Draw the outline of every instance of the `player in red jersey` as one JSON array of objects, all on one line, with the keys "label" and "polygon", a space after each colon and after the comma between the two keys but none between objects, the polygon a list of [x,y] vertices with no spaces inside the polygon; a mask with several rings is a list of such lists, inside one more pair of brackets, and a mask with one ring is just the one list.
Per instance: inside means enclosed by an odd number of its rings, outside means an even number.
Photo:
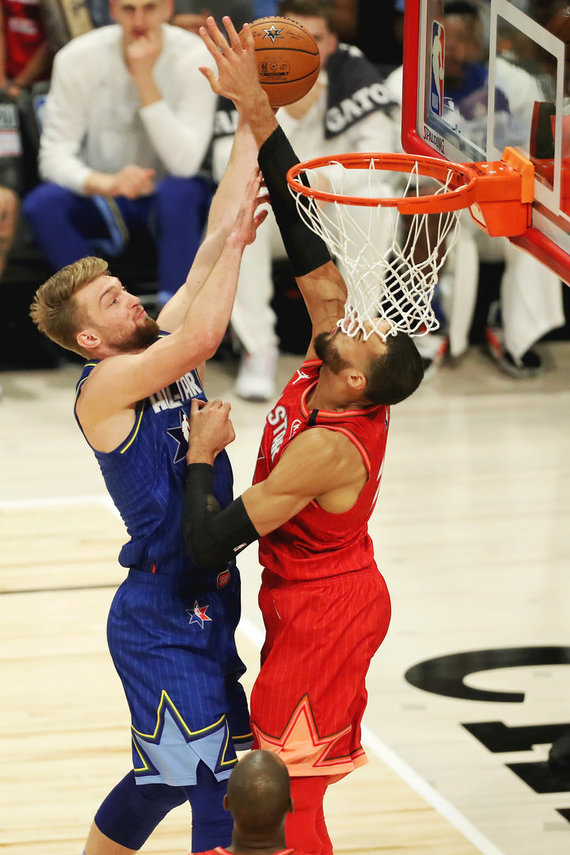
[{"label": "player in red jersey", "polygon": [[224,801],[225,808],[230,811],[233,819],[233,832],[229,848],[219,847],[196,855],[305,855],[300,850],[287,848],[285,840],[285,817],[293,811],[290,789],[290,780],[286,765],[273,753],[262,750],[254,750],[240,760],[231,773]]},{"label": "player in red jersey", "polygon": [[224,18],[229,44],[211,18],[201,34],[217,64],[218,76],[204,69],[214,91],[232,99],[240,115],[249,123],[259,148],[258,159],[294,273],[312,321],[313,338],[305,360],[267,417],[253,486],[222,512],[213,497],[212,465],[217,453],[234,438],[228,405],[216,400],[201,408],[193,404],[187,475],[186,537],[189,548],[198,564],[214,565],[258,538],[263,575],[259,600],[266,628],[260,671],[251,696],[252,727],[259,746],[278,753],[289,769],[295,812],[287,818],[287,843],[315,855],[330,855],[332,849],[323,814],[323,800],[327,785],[367,761],[360,740],[360,725],[366,702],[365,678],[371,658],[385,637],[390,618],[390,602],[386,585],[376,565],[367,526],[379,488],[389,421],[389,406],[407,397],[417,388],[423,375],[421,359],[412,339],[401,333],[392,336],[387,322],[376,335],[366,323],[363,333],[349,337],[337,324],[344,315],[346,287],[323,242],[301,221],[286,182],[286,172],[297,160],[258,82],[251,35],[247,34],[244,50],[229,19]]}]

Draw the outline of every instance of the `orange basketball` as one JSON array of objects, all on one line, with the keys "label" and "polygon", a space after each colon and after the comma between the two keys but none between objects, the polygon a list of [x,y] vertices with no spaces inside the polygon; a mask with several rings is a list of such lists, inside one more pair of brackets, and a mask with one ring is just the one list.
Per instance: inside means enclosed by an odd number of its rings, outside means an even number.
[{"label": "orange basketball", "polygon": [[268,95],[271,105],[277,107],[293,103],[305,95],[313,86],[319,73],[320,61],[319,51],[316,41],[306,28],[292,19],[277,16],[260,18],[248,25],[253,36],[258,66],[258,75],[262,87]]}]

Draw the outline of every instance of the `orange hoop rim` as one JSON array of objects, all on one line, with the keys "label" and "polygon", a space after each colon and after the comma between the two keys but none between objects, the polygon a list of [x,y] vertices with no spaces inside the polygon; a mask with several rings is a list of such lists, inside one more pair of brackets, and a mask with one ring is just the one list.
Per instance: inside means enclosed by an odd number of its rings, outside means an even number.
[{"label": "orange hoop rim", "polygon": [[[347,205],[373,207],[396,207],[402,214],[418,214],[441,213],[465,209],[476,201],[476,187],[480,177],[470,165],[448,161],[442,158],[396,153],[360,152],[314,158],[294,165],[287,172],[287,181],[292,191],[305,197],[325,202],[334,202]],[[452,172],[452,185],[457,181],[462,183],[450,190],[428,195],[404,197],[363,197],[338,194],[313,188],[302,183],[297,177],[303,172],[337,163],[348,169],[369,167],[372,160],[376,169],[409,173],[417,165],[420,175],[440,180],[445,184]]]}]

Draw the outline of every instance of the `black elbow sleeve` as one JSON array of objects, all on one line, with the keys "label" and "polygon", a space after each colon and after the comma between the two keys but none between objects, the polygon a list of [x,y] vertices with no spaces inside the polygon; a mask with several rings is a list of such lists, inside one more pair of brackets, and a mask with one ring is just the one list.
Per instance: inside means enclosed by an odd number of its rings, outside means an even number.
[{"label": "black elbow sleeve", "polygon": [[[262,145],[258,154],[258,160],[271,201],[271,204],[295,277],[306,275],[332,259],[324,241],[307,226],[298,213],[295,200],[289,189],[286,178],[287,170],[299,161],[280,125]],[[309,201],[302,199],[303,204]]]},{"label": "black elbow sleeve", "polygon": [[187,466],[187,474],[185,500],[183,519],[183,530],[186,547],[192,559],[197,565],[207,567],[220,567],[233,558],[248,545],[258,538],[258,534],[250,520],[240,496],[227,507],[222,510],[214,494],[214,468],[208,464],[195,463]]}]

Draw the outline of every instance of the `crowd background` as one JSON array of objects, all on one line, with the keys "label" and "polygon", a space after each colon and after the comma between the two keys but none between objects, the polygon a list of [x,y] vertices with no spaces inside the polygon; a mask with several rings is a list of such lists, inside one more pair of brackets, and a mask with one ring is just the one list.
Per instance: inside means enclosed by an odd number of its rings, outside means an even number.
[{"label": "crowd background", "polygon": [[[40,182],[38,156],[43,111],[49,86],[54,55],[70,40],[80,34],[112,23],[108,0],[87,0],[86,6],[76,6],[73,20],[66,19],[58,0],[0,0],[0,258],[0,289],[3,305],[0,322],[0,366],[2,370],[58,367],[66,358],[35,330],[28,316],[29,303],[36,286],[54,271],[40,249],[22,207],[22,203]],[[373,0],[330,0],[331,17],[339,42],[357,47],[385,80],[402,62],[404,0],[385,0],[382,4],[383,27],[376,27],[377,5]],[[278,351],[301,354],[307,347],[308,324],[305,310],[282,258],[274,259],[272,302]],[[156,246],[135,234],[123,252],[112,258],[112,268],[145,302],[150,312],[160,308]],[[505,261],[480,262],[478,295],[469,336],[470,344],[483,344],[489,307],[498,297]],[[210,0],[207,10],[218,20],[226,13],[240,26],[244,21],[279,13],[278,0]],[[176,0],[170,23],[195,33],[205,20],[204,3],[193,0]],[[548,3],[527,1],[524,10],[542,23],[565,3],[558,0]],[[218,357],[237,361],[245,346],[229,331]],[[570,339],[569,320],[546,335],[547,339]],[[570,318],[570,288],[562,288],[566,319]],[[200,173],[211,179],[211,158],[205,157]]]}]

